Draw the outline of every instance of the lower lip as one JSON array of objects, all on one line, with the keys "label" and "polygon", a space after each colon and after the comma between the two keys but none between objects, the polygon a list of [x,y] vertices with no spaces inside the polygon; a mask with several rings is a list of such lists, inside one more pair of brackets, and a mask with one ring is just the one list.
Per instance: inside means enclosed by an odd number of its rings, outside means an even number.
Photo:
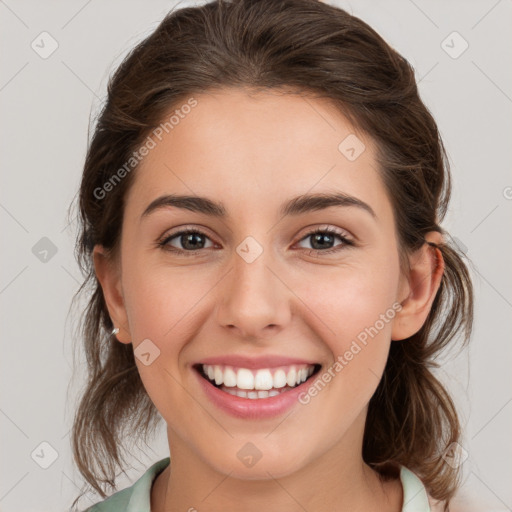
[{"label": "lower lip", "polygon": [[210,400],[218,407],[229,414],[238,418],[251,419],[260,419],[274,417],[284,413],[294,405],[299,403],[298,399],[300,394],[306,391],[307,389],[314,380],[315,374],[297,387],[273,397],[258,399],[254,399],[244,398],[232,395],[221,390],[202,377],[198,371],[194,370],[204,391]]}]

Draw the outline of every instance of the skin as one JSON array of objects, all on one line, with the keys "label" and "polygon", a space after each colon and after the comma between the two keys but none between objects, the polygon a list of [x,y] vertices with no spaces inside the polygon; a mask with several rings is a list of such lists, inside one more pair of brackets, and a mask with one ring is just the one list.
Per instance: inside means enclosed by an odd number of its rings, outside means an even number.
[{"label": "skin", "polygon": [[[375,510],[399,512],[402,507],[402,488],[399,479],[384,481],[362,460],[362,442],[368,403],[382,376],[392,339],[402,340],[416,333],[425,322],[445,268],[440,251],[426,244],[409,258],[411,269],[406,275],[400,272],[393,210],[378,172],[373,141],[356,130],[328,101],[268,91],[255,94],[233,88],[194,96],[199,104],[152,149],[139,168],[127,196],[119,254],[111,259],[100,245],[94,251],[95,266],[113,323],[120,328],[117,340],[137,346],[147,338],[159,348],[161,354],[147,367],[136,358],[138,369],[149,396],[166,422],[172,464],[157,477],[150,494],[152,511],[184,511],[194,507],[199,511],[352,511]],[[204,394],[190,365],[206,357],[228,354],[297,356],[330,367],[364,328],[373,325],[396,302],[403,307],[308,405],[296,404],[291,411],[273,419],[250,420],[231,417],[212,404]],[[355,196],[371,206],[377,218],[356,207],[336,207],[280,218],[279,207],[288,199],[301,194],[339,191]],[[142,212],[158,196],[171,193],[204,196],[223,204],[229,214],[224,220],[174,207],[162,208],[141,219]],[[192,257],[167,251],[155,243],[161,236],[178,232],[182,227],[194,227],[206,233],[205,247]],[[306,236],[313,228],[332,226],[357,245],[347,246],[336,236],[329,247],[342,248],[333,254],[309,254],[315,240]],[[367,148],[355,161],[349,161],[337,148],[348,134],[356,134]],[[235,250],[250,235],[263,247],[263,253],[249,265]],[[263,456],[252,468],[243,465],[236,454],[247,442],[255,444]],[[440,233],[431,232],[426,239],[441,244]],[[179,236],[171,243],[184,252]]]}]

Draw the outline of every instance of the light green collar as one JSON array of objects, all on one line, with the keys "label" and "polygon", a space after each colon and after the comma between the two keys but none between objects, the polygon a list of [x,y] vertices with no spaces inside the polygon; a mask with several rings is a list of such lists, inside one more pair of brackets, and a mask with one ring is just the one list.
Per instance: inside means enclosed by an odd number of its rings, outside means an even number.
[{"label": "light green collar", "polygon": [[[167,457],[155,463],[130,487],[116,493],[102,502],[97,504],[90,509],[89,512],[150,512],[150,505],[152,484],[156,478],[170,463],[170,458]],[[400,466],[400,478],[403,490],[403,503],[402,512],[431,512],[431,510],[426,490],[420,479],[411,471],[404,466]]]}]

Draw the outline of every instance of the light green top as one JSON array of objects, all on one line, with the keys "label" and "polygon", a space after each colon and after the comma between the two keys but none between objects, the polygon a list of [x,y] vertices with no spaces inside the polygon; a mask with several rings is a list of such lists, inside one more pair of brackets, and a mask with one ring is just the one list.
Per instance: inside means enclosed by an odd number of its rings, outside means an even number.
[{"label": "light green top", "polygon": [[[123,490],[117,492],[103,501],[96,504],[89,508],[85,512],[150,512],[150,500],[152,483],[156,478],[170,463],[170,458],[168,457],[155,463],[131,486]],[[401,512],[431,512],[431,510],[426,490],[420,479],[412,472],[402,465],[400,471],[400,478],[402,483],[404,502]]]}]

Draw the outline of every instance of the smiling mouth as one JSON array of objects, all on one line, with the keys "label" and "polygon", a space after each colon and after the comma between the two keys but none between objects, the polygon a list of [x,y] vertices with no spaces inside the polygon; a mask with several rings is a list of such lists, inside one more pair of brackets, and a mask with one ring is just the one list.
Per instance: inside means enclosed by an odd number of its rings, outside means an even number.
[{"label": "smiling mouth", "polygon": [[296,388],[313,377],[320,371],[321,365],[317,364],[304,365],[306,364],[289,365],[273,368],[250,369],[233,367],[228,365],[215,365],[199,364],[194,366],[196,371],[213,386],[233,396],[250,399],[262,399],[271,398]]}]

